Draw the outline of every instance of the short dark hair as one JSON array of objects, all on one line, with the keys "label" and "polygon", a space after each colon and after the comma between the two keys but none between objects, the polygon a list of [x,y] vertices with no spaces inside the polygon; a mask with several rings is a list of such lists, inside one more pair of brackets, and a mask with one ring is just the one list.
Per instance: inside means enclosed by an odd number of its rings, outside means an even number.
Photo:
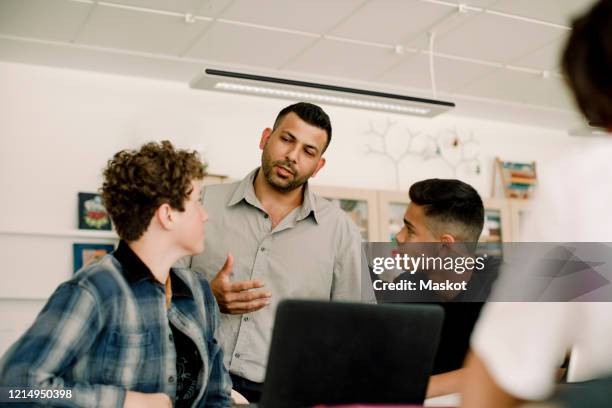
[{"label": "short dark hair", "polygon": [[184,203],[192,191],[191,181],[204,179],[204,168],[197,153],[184,150],[176,150],[168,140],[160,143],[147,143],[138,150],[122,150],[114,155],[103,172],[104,181],[101,190],[103,202],[113,221],[120,238],[128,242],[136,240],[142,236],[147,229],[155,212],[159,206],[166,203],[178,211],[184,211]]},{"label": "short dark hair", "polygon": [[484,223],[484,206],[481,198],[473,187],[461,181],[454,179],[428,179],[417,182],[410,187],[409,196],[414,204],[424,207],[424,214],[431,222],[430,229],[440,229],[455,226],[455,238],[460,241],[467,242],[477,242],[482,231]]},{"label": "short dark hair", "polygon": [[572,30],[566,45],[562,58],[562,67],[568,84],[572,90],[579,108],[590,122],[600,126],[612,127],[612,0],[601,0],[596,4],[584,15],[574,20],[572,26]]},{"label": "short dark hair", "polygon": [[323,153],[330,144],[332,136],[332,128],[330,119],[323,109],[317,105],[305,102],[298,102],[282,109],[277,116],[274,123],[273,130],[275,130],[283,118],[289,113],[293,112],[302,120],[311,125],[317,127],[326,131],[327,135],[327,142],[323,149]]}]

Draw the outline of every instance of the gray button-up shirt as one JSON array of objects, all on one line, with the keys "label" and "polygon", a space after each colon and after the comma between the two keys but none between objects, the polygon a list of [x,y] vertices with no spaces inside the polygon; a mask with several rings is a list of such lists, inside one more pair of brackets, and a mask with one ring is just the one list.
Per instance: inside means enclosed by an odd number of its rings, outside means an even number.
[{"label": "gray button-up shirt", "polygon": [[272,293],[271,304],[259,311],[242,315],[221,314],[219,337],[225,354],[225,363],[231,372],[256,382],[263,382],[276,307],[279,301],[285,298],[340,300],[359,300],[361,296],[360,234],[356,226],[340,208],[327,200],[314,194],[305,183],[303,204],[292,211],[272,230],[270,218],[255,195],[253,183],[258,168],[240,182],[207,186],[204,195],[204,206],[210,215],[206,226],[205,251],[191,259],[191,269],[204,274],[210,281],[224,264],[228,251],[234,255],[234,264],[231,281],[259,279],[265,283],[264,289]]}]

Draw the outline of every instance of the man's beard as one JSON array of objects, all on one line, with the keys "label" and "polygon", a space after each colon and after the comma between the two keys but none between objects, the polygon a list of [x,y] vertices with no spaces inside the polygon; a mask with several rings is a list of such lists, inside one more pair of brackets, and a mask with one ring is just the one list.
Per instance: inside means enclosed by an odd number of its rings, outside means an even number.
[{"label": "man's beard", "polygon": [[[312,173],[302,176],[300,176],[292,162],[281,160],[272,162],[265,149],[263,150],[262,157],[262,168],[264,176],[269,185],[273,187],[276,190],[284,193],[292,191],[300,187],[305,184],[312,174]],[[293,178],[281,179],[279,183],[279,176],[275,174],[274,166],[279,166],[284,168],[292,173]]]}]

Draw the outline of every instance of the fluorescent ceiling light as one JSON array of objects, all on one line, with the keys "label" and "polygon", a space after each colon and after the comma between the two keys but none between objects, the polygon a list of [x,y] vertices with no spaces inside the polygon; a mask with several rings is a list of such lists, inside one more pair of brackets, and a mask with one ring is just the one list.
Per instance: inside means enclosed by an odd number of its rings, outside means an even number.
[{"label": "fluorescent ceiling light", "polygon": [[301,81],[210,69],[206,69],[189,84],[192,88],[212,90],[287,99],[298,101],[308,101],[317,103],[330,104],[427,117],[432,117],[452,109],[456,104],[448,102],[366,90]]}]

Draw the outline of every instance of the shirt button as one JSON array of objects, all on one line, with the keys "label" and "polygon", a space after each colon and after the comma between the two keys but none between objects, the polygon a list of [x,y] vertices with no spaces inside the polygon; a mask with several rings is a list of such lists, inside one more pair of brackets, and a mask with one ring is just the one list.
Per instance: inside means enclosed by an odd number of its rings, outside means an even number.
[{"label": "shirt button", "polygon": [[236,353],[233,355],[237,358],[240,358],[240,353]]},{"label": "shirt button", "polygon": [[169,340],[172,341],[173,341],[173,336],[171,333],[169,336]]},{"label": "shirt button", "polygon": [[264,213],[264,218],[267,218],[265,219],[269,218],[269,215],[267,213]]},{"label": "shirt button", "polygon": [[249,317],[244,317],[243,320],[244,321],[246,322],[249,321]]},{"label": "shirt button", "polygon": [[261,247],[260,251],[261,249],[261,252],[263,252],[265,251],[265,247]]},{"label": "shirt button", "polygon": [[169,382],[172,383],[174,382],[174,377],[172,376],[171,375],[168,379]]}]

